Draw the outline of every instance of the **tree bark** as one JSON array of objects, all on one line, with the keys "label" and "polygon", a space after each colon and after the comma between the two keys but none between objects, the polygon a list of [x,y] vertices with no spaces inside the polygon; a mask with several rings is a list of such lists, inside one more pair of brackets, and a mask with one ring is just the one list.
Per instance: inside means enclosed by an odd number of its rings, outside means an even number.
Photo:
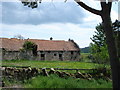
[{"label": "tree bark", "polygon": [[75,0],[76,2],[77,3],[82,7],[88,11],[91,11],[89,12],[93,13],[97,15],[100,15],[102,19],[103,23],[103,25],[106,37],[106,41],[108,48],[109,55],[110,59],[110,64],[112,72],[112,73],[113,89],[116,90],[120,90],[120,64],[119,57],[117,55],[117,51],[115,43],[115,38],[113,37],[113,33],[111,19],[110,15],[112,4],[112,2],[110,2],[106,3],[106,1],[106,0],[105,1],[105,2],[101,2],[101,6],[102,10],[101,11],[93,9],[90,7],[89,7],[85,4],[79,0]]},{"label": "tree bark", "polygon": [[106,37],[106,42],[108,46],[108,50],[110,59],[110,64],[112,72],[113,87],[113,89],[118,90],[120,90],[120,64],[119,59],[117,55],[117,51],[115,43],[115,38],[113,36],[112,24],[111,21],[109,8],[111,7],[103,6],[101,18],[102,18],[103,24],[104,29]]},{"label": "tree bark", "polygon": [[94,9],[88,6],[84,3],[80,1],[79,2],[76,0],[75,0],[79,5],[88,11],[97,15],[100,15],[101,13],[101,11],[99,10]]}]

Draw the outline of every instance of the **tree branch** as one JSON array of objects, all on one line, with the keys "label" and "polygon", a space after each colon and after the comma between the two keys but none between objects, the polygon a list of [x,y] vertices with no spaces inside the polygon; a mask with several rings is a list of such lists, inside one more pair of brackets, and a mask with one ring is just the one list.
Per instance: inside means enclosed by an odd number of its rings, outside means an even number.
[{"label": "tree branch", "polygon": [[106,2],[102,2],[101,0],[100,4],[101,2],[101,7],[102,9],[106,6]]},{"label": "tree branch", "polygon": [[82,7],[92,13],[99,15],[101,15],[101,11],[99,10],[94,9],[88,6],[79,0],[75,0],[76,4],[77,3]]},{"label": "tree branch", "polygon": [[108,2],[109,14],[111,11],[112,5],[112,1],[110,2]]},{"label": "tree branch", "polygon": [[104,12],[109,12],[110,14],[112,5],[112,0],[110,0],[108,3],[104,2],[101,1],[101,6],[103,12],[104,9]]}]

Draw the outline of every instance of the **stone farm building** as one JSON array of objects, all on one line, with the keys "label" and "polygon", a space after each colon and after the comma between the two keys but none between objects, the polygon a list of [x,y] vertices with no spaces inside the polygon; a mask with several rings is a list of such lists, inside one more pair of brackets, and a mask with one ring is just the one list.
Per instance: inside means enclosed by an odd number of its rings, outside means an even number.
[{"label": "stone farm building", "polygon": [[[60,40],[47,40],[31,39],[23,39],[9,38],[11,39],[7,38],[0,38],[0,48],[2,51],[1,56],[2,54],[2,60],[8,60],[17,59],[21,59],[38,60],[60,60],[62,61],[67,60],[78,61],[80,58],[80,49],[78,45],[72,40],[69,39],[68,41]],[[37,54],[35,57],[32,52],[28,51],[30,52],[23,52],[19,50],[23,48],[23,45],[25,41],[29,41],[34,42],[37,46]]]}]

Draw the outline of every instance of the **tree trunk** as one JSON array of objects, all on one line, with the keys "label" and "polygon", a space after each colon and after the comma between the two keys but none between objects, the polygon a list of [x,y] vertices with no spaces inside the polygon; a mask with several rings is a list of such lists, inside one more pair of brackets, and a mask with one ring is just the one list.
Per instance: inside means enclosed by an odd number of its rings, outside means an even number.
[{"label": "tree trunk", "polygon": [[106,37],[106,42],[108,46],[108,50],[110,59],[110,63],[112,71],[112,75],[113,85],[113,89],[118,90],[120,90],[120,63],[119,59],[117,55],[117,51],[115,43],[115,38],[113,36],[112,24],[111,21],[110,14],[107,9],[104,8],[104,11],[103,11],[101,16],[103,21],[103,25]]},{"label": "tree trunk", "polygon": [[96,10],[88,6],[79,0],[75,0],[79,5],[88,11],[97,15],[100,15],[102,19],[103,23],[103,25],[106,37],[106,41],[108,48],[109,55],[110,59],[110,64],[112,71],[113,88],[114,89],[120,90],[120,64],[119,57],[117,55],[117,51],[115,43],[115,38],[113,37],[113,33],[111,20],[110,15],[112,4],[112,2],[108,2],[107,4],[106,0],[103,0],[106,2],[102,2],[102,0],[101,0],[100,4],[101,2],[101,6],[102,10]]}]

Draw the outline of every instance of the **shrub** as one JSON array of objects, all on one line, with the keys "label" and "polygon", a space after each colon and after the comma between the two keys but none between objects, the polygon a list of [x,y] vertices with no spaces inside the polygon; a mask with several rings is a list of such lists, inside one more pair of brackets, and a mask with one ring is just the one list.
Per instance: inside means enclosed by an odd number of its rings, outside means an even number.
[{"label": "shrub", "polygon": [[36,56],[37,54],[37,45],[34,43],[30,41],[25,41],[23,45],[23,49],[21,49],[22,53],[24,51],[30,51],[30,50],[34,53],[32,54]]}]

